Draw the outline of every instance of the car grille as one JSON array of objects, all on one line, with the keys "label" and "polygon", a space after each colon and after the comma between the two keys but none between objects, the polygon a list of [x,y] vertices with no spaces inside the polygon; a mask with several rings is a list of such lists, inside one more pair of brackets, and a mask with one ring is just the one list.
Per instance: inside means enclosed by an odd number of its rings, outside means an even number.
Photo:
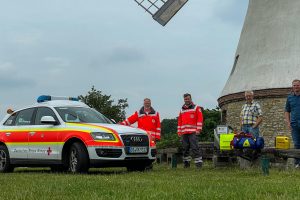
[{"label": "car grille", "polygon": [[125,146],[149,146],[149,139],[147,135],[121,135],[121,137]]},{"label": "car grille", "polygon": [[122,155],[122,149],[110,149],[102,148],[98,148],[97,147],[96,152],[99,157],[103,157],[118,158]]},{"label": "car grille", "polygon": [[[125,146],[125,150],[126,154],[147,154],[149,150],[149,139],[147,135],[121,135],[121,137]],[[143,153],[130,153],[129,151],[130,147],[145,147],[147,148],[147,152]]]}]

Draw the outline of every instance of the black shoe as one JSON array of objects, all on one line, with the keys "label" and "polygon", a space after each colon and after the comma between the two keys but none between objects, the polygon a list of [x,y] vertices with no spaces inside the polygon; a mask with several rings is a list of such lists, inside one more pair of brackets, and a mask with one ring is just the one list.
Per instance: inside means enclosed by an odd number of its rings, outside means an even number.
[{"label": "black shoe", "polygon": [[190,162],[186,161],[184,163],[184,168],[189,168],[190,166]]}]

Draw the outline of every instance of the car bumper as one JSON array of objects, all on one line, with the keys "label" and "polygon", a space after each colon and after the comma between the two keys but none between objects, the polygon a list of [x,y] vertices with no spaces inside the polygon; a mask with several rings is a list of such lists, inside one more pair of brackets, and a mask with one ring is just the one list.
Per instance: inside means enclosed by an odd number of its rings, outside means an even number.
[{"label": "car bumper", "polygon": [[156,159],[156,148],[149,148],[147,153],[143,154],[127,154],[124,147],[102,147],[96,146],[98,147],[88,147],[88,150],[90,159],[90,163],[91,167],[123,167],[127,166],[131,164],[139,163],[150,164]]}]

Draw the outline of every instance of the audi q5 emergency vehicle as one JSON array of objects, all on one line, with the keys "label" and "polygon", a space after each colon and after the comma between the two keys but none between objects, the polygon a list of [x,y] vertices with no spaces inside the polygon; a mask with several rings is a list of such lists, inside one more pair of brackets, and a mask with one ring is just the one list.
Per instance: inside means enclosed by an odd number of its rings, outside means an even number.
[{"label": "audi q5 emergency vehicle", "polygon": [[38,99],[38,103],[29,107],[15,111],[4,118],[0,125],[0,172],[12,172],[15,167],[26,166],[28,167],[43,166],[51,167],[53,171],[87,172],[90,167],[126,167],[130,171],[143,171],[155,161],[156,151],[155,143],[147,132],[136,128],[115,124],[110,120],[100,113],[74,98],[67,99],[42,95]]}]

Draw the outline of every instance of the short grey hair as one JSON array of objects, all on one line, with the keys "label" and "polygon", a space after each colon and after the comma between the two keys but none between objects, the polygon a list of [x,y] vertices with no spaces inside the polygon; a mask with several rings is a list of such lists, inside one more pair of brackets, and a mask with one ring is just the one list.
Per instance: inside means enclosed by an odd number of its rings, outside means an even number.
[{"label": "short grey hair", "polygon": [[247,90],[249,91],[245,91],[245,95],[249,94],[254,95],[254,92],[251,90]]},{"label": "short grey hair", "polygon": [[300,80],[298,79],[296,79],[292,81],[292,85],[294,82],[300,82]]}]

